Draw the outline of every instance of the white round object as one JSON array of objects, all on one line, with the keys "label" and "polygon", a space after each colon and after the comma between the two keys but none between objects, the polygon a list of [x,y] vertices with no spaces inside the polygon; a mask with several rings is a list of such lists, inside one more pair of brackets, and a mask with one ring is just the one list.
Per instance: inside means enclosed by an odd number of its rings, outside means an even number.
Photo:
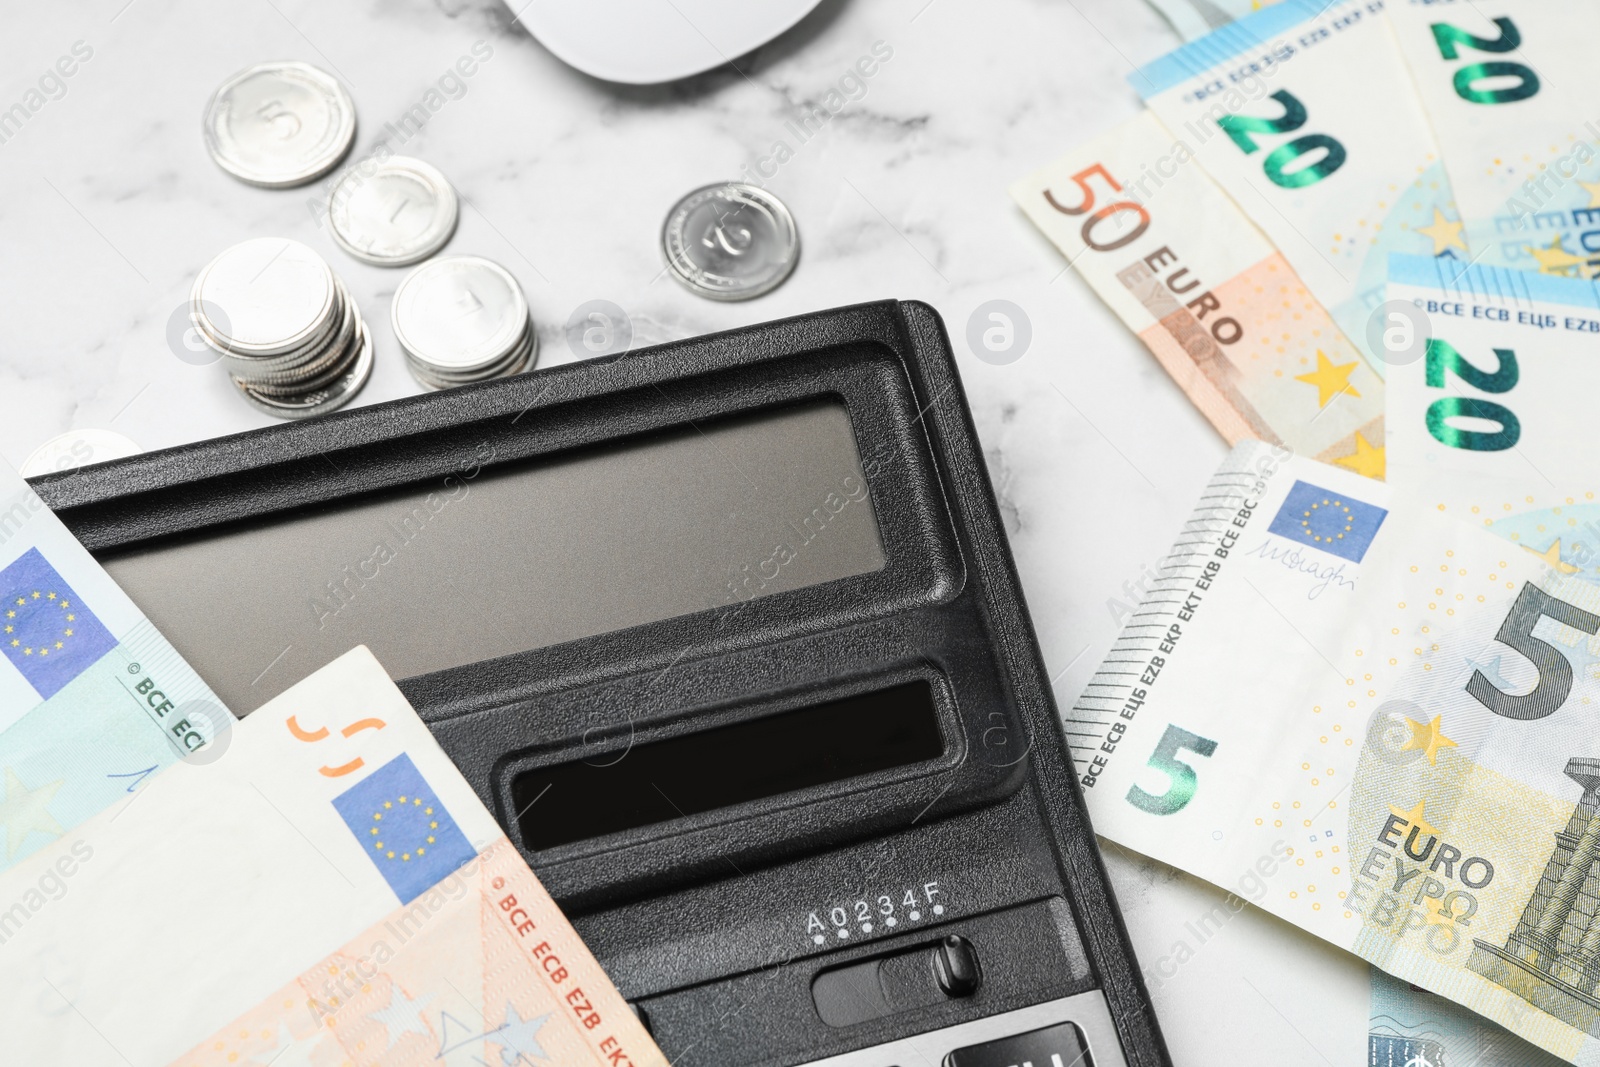
[{"label": "white round object", "polygon": [[683,78],[728,63],[783,33],[816,7],[820,0],[674,0],[668,4],[655,0],[508,0],[508,4],[528,31],[558,58],[583,72],[604,80],[630,84],[651,84]]},{"label": "white round object", "polygon": [[395,156],[369,168],[367,173],[355,166],[339,180],[329,198],[329,221],[335,241],[355,258],[377,266],[404,266],[430,257],[447,243],[457,226],[458,198],[444,175],[433,166],[414,158]]},{"label": "white round object", "polygon": [[107,429],[86,428],[70,431],[49,439],[32,452],[21,465],[20,474],[29,478],[138,454],[143,450],[125,435]]},{"label": "white round object", "polygon": [[207,149],[220,167],[244,182],[271,188],[295,187],[320,177],[335,166],[353,144],[356,122],[354,104],[345,88],[330,74],[303,62],[287,61],[260,64],[243,70],[222,84],[207,103],[203,128]]}]

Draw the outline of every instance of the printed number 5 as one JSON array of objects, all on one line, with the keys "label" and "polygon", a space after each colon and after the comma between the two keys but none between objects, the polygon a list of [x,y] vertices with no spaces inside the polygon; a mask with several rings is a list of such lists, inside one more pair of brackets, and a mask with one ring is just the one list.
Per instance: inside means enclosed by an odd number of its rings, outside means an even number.
[{"label": "printed number 5", "polygon": [[1530,582],[1523,587],[1495,638],[1512,648],[1533,663],[1538,672],[1536,684],[1530,692],[1521,695],[1507,694],[1495,687],[1481,671],[1475,670],[1466,687],[1467,692],[1495,714],[1507,718],[1526,721],[1545,718],[1559,709],[1570,694],[1573,683],[1573,671],[1570,661],[1558,648],[1532,634],[1541,616],[1548,616],[1557,622],[1590,634],[1600,633],[1600,617],[1551,596]]},{"label": "printed number 5", "polygon": [[1139,809],[1152,814],[1165,815],[1174,813],[1182,809],[1192,800],[1197,784],[1197,777],[1194,768],[1177,758],[1179,753],[1186,749],[1204,757],[1212,756],[1217,746],[1216,742],[1199,736],[1175,725],[1169,725],[1159,742],[1147,765],[1158,769],[1169,778],[1169,788],[1162,795],[1152,795],[1136,785],[1129,789],[1127,800]]}]

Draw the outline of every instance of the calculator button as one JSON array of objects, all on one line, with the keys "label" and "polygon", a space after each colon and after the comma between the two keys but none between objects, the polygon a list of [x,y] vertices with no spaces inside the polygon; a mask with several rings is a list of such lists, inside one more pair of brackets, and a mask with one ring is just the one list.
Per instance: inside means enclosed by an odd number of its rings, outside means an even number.
[{"label": "calculator button", "polygon": [[954,1050],[945,1058],[944,1067],[1094,1067],[1081,1031],[1070,1021],[1048,1027]]}]

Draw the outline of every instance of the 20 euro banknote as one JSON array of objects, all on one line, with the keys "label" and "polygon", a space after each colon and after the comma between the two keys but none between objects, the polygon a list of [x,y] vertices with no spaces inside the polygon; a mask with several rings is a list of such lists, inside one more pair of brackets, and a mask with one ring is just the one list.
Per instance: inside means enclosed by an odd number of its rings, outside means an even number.
[{"label": "20 euro banknote", "polygon": [[1600,6],[1568,0],[1389,0],[1388,13],[1436,137],[1459,204],[1465,239],[1479,262],[1557,275],[1593,277],[1600,273],[1600,109],[1591,87],[1594,42],[1600,38]]},{"label": "20 euro banknote", "polygon": [[1558,1056],[1579,1063],[1600,1062],[1600,1010],[1596,1010],[1600,899],[1593,877],[1600,854],[1600,769],[1590,727],[1600,688],[1593,671],[1600,624],[1600,590],[1477,528],[1404,503],[1389,487],[1261,444],[1239,445],[1208,486],[1152,589],[1065,720],[1097,830],[1117,842],[1229,888],[1268,856],[1291,863],[1290,877],[1271,881],[1260,906],[1398,976],[1475,1010]]},{"label": "20 euro banknote", "polygon": [[665,1066],[664,1059],[579,938],[517,855],[491,816],[370,653],[358,647],[262,707],[233,729],[226,749],[209,764],[181,763],[15,870],[19,909],[0,899],[0,1032],[7,1063],[50,1064],[412,1064],[519,1063],[536,1054],[567,1064]]},{"label": "20 euro banknote", "polygon": [[[1129,78],[1159,118],[1282,253],[1321,304],[1381,376],[1384,366],[1367,333],[1372,312],[1383,299],[1387,258],[1392,251],[1468,257],[1450,186],[1404,61],[1383,16],[1384,0],[1281,0],[1145,66]],[[1329,369],[1322,375],[1331,388],[1342,388],[1346,372]]]},{"label": "20 euro banknote", "polygon": [[0,460],[0,727],[0,871],[4,871],[138,788],[151,775],[199,751],[231,726],[233,718],[209,688],[13,469]]},{"label": "20 euro banknote", "polygon": [[1390,328],[1410,337],[1405,362],[1392,367],[1389,376],[1390,436],[1395,486],[1420,505],[1484,527],[1564,573],[1600,582],[1600,457],[1586,446],[1593,397],[1599,394],[1600,292],[1592,282],[1497,268],[1397,256],[1390,263],[1389,297],[1412,305],[1416,314]]},{"label": "20 euro banknote", "polygon": [[1229,443],[1251,438],[1275,442],[1373,477],[1383,477],[1383,385],[1280,254],[1150,113],[1145,112],[1013,185],[1011,195],[1101,297],[1139,337]]},{"label": "20 euro banknote", "polygon": [[1157,8],[1184,40],[1193,40],[1254,11],[1270,5],[1275,0],[1151,0],[1153,6]]}]

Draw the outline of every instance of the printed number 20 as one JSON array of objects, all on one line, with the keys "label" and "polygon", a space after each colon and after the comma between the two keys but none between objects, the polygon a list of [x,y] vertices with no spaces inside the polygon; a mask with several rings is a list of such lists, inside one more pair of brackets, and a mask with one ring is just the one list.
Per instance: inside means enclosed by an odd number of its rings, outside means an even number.
[{"label": "printed number 20", "polygon": [[[1508,103],[1530,98],[1538,93],[1541,83],[1536,73],[1526,65],[1515,62],[1493,61],[1468,64],[1455,71],[1453,83],[1457,95],[1471,103],[1489,105]],[[1449,60],[1457,59],[1461,46],[1489,53],[1507,53],[1521,46],[1520,34],[1511,18],[1501,17],[1493,20],[1501,35],[1492,39],[1475,36],[1448,23],[1436,23],[1430,26],[1442,58]],[[1517,78],[1515,84],[1494,88],[1483,88],[1479,83],[1488,78]]]},{"label": "printed number 20", "polygon": [[[1325,134],[1307,134],[1281,145],[1268,154],[1263,163],[1264,172],[1271,181],[1281,187],[1293,189],[1315,184],[1338,170],[1346,162],[1347,154],[1341,142]],[[1307,121],[1307,109],[1297,98],[1285,90],[1279,90],[1270,97],[1284,108],[1284,114],[1275,118],[1262,118],[1228,113],[1217,120],[1219,127],[1248,155],[1260,150],[1252,133],[1286,133],[1301,128]],[[1287,166],[1318,149],[1323,149],[1323,157],[1290,172]]]},{"label": "printed number 20", "polygon": [[1217,746],[1216,742],[1199,736],[1175,725],[1169,725],[1157,745],[1147,765],[1161,771],[1169,779],[1169,787],[1163,794],[1154,795],[1135,785],[1128,791],[1127,800],[1140,810],[1157,815],[1172,814],[1184,808],[1193,798],[1197,784],[1197,776],[1194,768],[1177,757],[1182,750],[1190,750],[1203,757],[1211,757]]},{"label": "printed number 20", "polygon": [[[1433,437],[1448,447],[1479,452],[1501,451],[1514,447],[1520,438],[1520,421],[1508,407],[1496,401],[1463,396],[1447,396],[1432,402],[1426,413],[1426,426]],[[1488,393],[1503,394],[1510,392],[1518,383],[1520,371],[1514,349],[1493,349],[1499,363],[1494,371],[1486,371],[1470,363],[1448,342],[1433,337],[1426,345],[1426,384],[1432,388],[1446,388],[1446,372],[1454,373],[1469,385]],[[1465,417],[1494,423],[1497,427],[1492,431],[1456,425],[1451,419]]]}]

